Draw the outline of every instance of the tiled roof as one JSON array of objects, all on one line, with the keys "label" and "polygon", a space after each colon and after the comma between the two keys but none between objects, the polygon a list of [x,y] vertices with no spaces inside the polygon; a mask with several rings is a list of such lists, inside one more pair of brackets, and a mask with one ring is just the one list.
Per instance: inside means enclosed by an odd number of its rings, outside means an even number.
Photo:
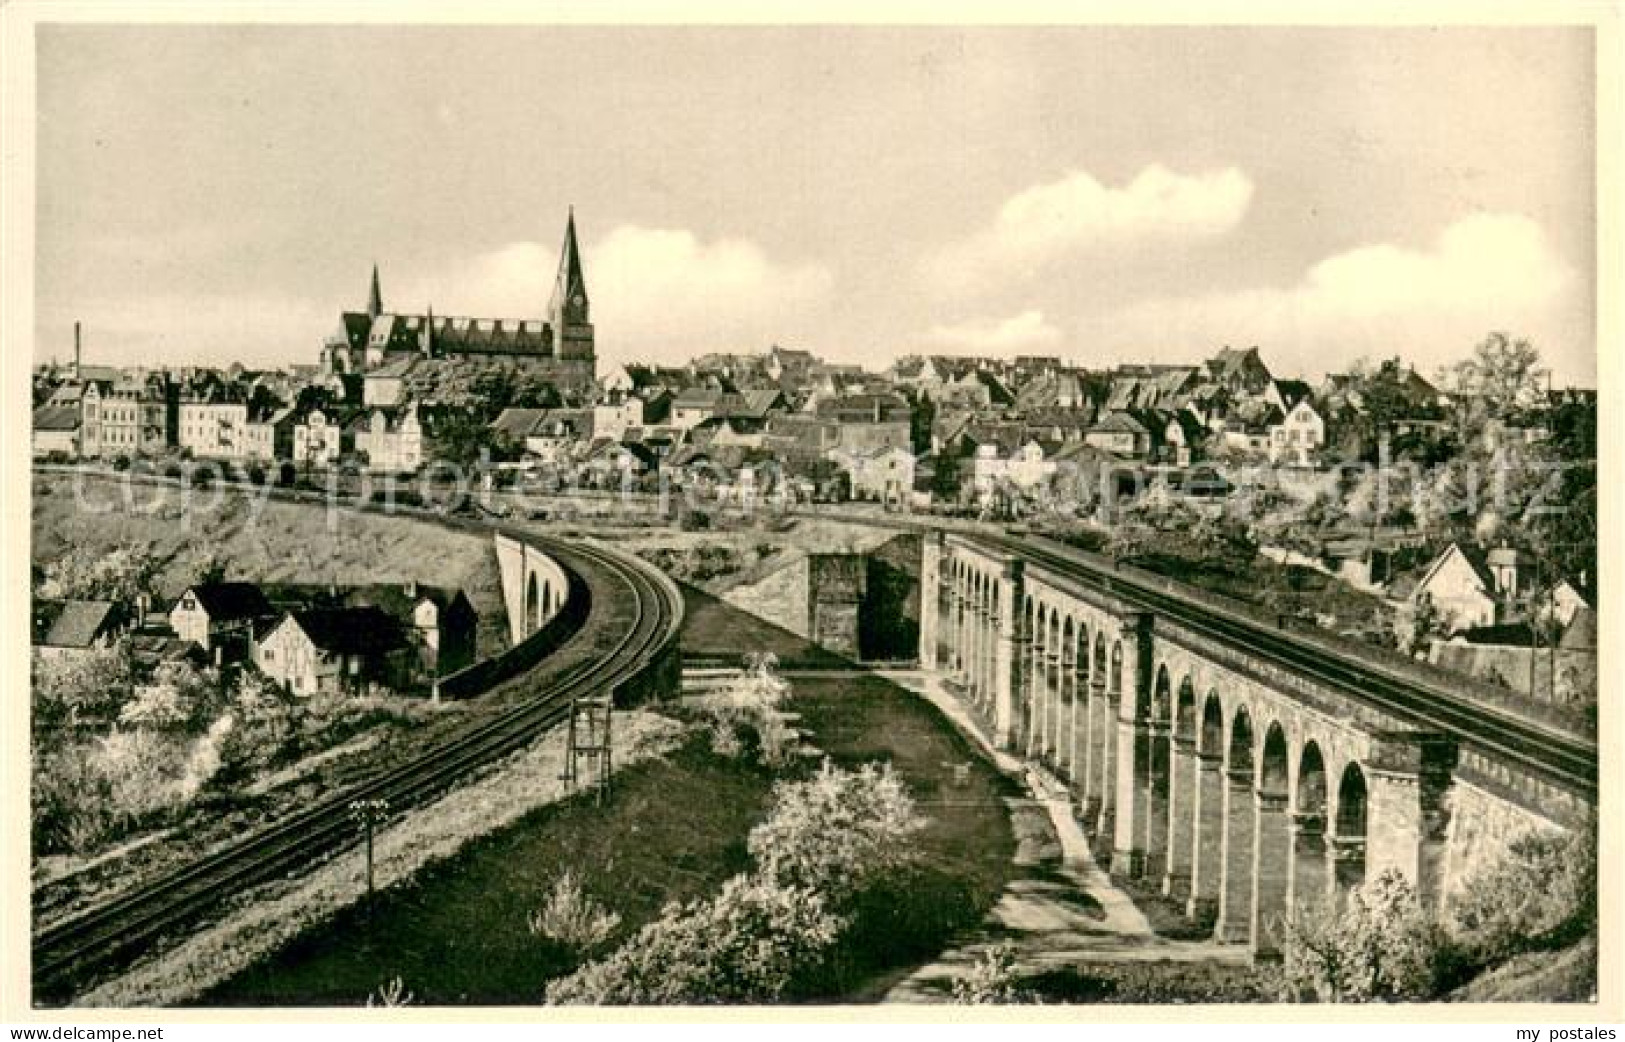
[{"label": "tiled roof", "polygon": [[299,610],[290,613],[294,620],[316,646],[331,653],[344,654],[374,654],[392,651],[406,646],[407,642],[398,621],[382,609],[371,605],[364,606]]},{"label": "tiled roof", "polygon": [[32,429],[36,431],[69,431],[78,429],[80,425],[81,411],[76,405],[46,405],[33,410]]},{"label": "tiled roof", "polygon": [[234,581],[221,582],[196,584],[188,590],[213,620],[239,619],[250,619],[274,614],[274,609],[257,583]]},{"label": "tiled roof", "polygon": [[66,648],[87,648],[111,626],[115,618],[116,606],[110,601],[68,600],[57,602],[40,602],[36,607],[36,641],[46,646]]}]

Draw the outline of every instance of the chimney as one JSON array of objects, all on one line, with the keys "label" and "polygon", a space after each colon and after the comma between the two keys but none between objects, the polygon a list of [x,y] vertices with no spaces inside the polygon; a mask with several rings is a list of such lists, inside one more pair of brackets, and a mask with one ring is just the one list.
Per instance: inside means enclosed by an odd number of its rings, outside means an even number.
[{"label": "chimney", "polygon": [[402,585],[406,596],[410,599],[416,599],[418,592],[418,585],[415,579],[409,579]]},{"label": "chimney", "polygon": [[76,383],[81,382],[81,323],[76,320],[74,324],[74,379]]}]

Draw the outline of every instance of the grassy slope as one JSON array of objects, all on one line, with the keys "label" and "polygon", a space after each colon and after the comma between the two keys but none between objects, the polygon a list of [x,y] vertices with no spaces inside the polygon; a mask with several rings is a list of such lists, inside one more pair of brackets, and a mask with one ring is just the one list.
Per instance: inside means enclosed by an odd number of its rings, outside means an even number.
[{"label": "grassy slope", "polygon": [[227,561],[230,577],[275,582],[336,582],[340,584],[407,580],[463,588],[480,614],[479,640],[482,655],[506,646],[506,623],[494,553],[488,540],[438,529],[410,519],[340,512],[330,529],[328,512],[307,506],[254,499],[245,494],[220,490],[195,490],[183,509],[182,489],[132,486],[133,503],[125,503],[119,483],[107,478],[84,478],[83,493],[76,496],[73,477],[53,475],[33,478],[32,560],[41,565],[76,547],[104,550],[127,544],[146,545],[164,563],[158,582],[162,596],[176,597],[201,565],[217,554]]},{"label": "grassy slope", "polygon": [[[573,965],[565,953],[529,935],[524,922],[563,867],[574,866],[592,893],[623,916],[623,935],[651,917],[665,901],[709,893],[747,864],[745,838],[764,813],[772,778],[760,771],[719,759],[692,745],[662,764],[641,764],[618,777],[613,799],[602,809],[580,800],[539,810],[509,830],[471,844],[457,856],[384,895],[369,921],[357,913],[342,917],[218,988],[203,1001],[220,1005],[359,1003],[370,990],[399,975],[420,1002],[434,1004],[528,1004],[538,1002],[544,981]],[[918,841],[926,866],[901,894],[883,895],[842,953],[837,974],[821,983],[820,998],[878,996],[888,982],[945,946],[951,932],[977,924],[1009,876],[1013,839],[1002,801],[1010,784],[984,764],[931,706],[879,678],[856,674],[850,678],[796,680],[793,705],[816,745],[842,764],[889,758],[906,778],[931,822]],[[783,638],[735,622],[731,644],[742,650]],[[974,763],[962,785],[954,779],[954,764]]]}]

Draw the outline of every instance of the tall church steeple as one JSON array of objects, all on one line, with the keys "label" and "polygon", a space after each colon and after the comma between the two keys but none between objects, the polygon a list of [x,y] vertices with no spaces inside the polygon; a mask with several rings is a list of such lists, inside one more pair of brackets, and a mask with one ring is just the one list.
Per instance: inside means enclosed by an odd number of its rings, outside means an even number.
[{"label": "tall church steeple", "polygon": [[378,267],[375,262],[372,272],[368,303],[368,314],[370,318],[376,319],[383,311]]},{"label": "tall church steeple", "polygon": [[556,358],[565,359],[589,359],[594,357],[593,330],[590,321],[590,305],[588,299],[572,206],[569,212],[558,272],[549,309]]}]

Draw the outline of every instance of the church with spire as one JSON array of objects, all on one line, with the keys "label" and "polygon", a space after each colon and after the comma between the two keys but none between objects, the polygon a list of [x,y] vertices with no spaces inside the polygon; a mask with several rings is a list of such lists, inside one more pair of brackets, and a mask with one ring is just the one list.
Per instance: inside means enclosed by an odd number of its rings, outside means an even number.
[{"label": "church with spire", "polygon": [[504,369],[548,381],[564,393],[588,391],[596,378],[594,331],[572,207],[567,221],[558,270],[545,318],[502,319],[436,315],[431,305],[422,314],[391,311],[385,307],[378,266],[373,267],[365,311],[343,311],[339,328],[324,343],[323,364],[328,373],[369,375],[385,369],[405,375],[418,366],[439,368],[449,365],[473,370]]}]

